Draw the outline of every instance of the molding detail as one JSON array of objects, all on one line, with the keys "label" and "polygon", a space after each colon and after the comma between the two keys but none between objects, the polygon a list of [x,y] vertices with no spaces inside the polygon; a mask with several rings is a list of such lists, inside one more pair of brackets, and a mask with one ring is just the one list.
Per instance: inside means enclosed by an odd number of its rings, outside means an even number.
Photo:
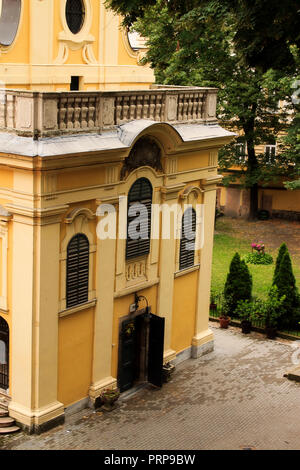
[{"label": "molding detail", "polygon": [[81,29],[77,34],[73,34],[69,29],[66,18],[66,0],[60,0],[60,14],[63,27],[63,31],[60,32],[58,36],[59,45],[59,49],[57,57],[54,62],[55,64],[60,65],[64,64],[68,60],[69,50],[77,50],[82,49],[83,60],[88,64],[98,64],[93,51],[92,46],[95,41],[95,37],[90,32],[92,24],[92,5],[91,0],[83,0],[85,9],[85,17],[83,25]]},{"label": "molding detail", "polygon": [[196,197],[197,197],[203,193],[204,193],[204,190],[196,186],[187,186],[184,190],[182,194],[180,196],[181,199],[186,200],[191,195],[189,194],[195,193]]},{"label": "molding detail", "polygon": [[64,220],[64,221],[66,224],[70,224],[74,222],[75,218],[81,215],[88,219],[89,220],[91,220],[95,218],[95,215],[90,209],[86,208],[75,208]]},{"label": "molding detail", "polygon": [[148,137],[143,137],[139,139],[133,147],[129,155],[125,160],[121,172],[121,181],[130,173],[137,168],[145,166],[149,166],[153,168],[158,171],[163,172],[161,161],[161,150],[157,143],[152,139]]},{"label": "molding detail", "polygon": [[147,260],[145,257],[145,259],[128,263],[126,265],[126,279],[128,282],[131,281],[144,281],[148,280],[147,277],[146,273],[147,269]]},{"label": "molding detail", "polygon": [[12,215],[2,206],[0,206],[0,237],[2,241],[1,259],[2,269],[2,286],[0,298],[0,309],[7,312],[8,308],[7,292],[8,278],[8,223],[10,219],[11,221]]},{"label": "molding detail", "polygon": [[174,185],[161,187],[162,198],[164,202],[165,201],[174,199],[174,200],[178,199],[178,196],[180,192],[185,186],[185,184],[183,183],[182,183]]}]

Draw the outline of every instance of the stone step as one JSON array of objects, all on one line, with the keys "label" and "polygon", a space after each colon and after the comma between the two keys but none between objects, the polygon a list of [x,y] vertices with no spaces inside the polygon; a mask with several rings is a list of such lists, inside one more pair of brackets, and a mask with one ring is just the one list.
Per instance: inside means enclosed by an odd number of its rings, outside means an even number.
[{"label": "stone step", "polygon": [[4,410],[1,410],[0,408],[0,418],[8,417],[8,411]]},{"label": "stone step", "polygon": [[8,427],[12,427],[15,423],[15,420],[13,418],[9,417],[0,417],[0,428]]},{"label": "stone step", "polygon": [[9,434],[10,434],[20,431],[20,428],[17,426],[14,426],[10,427],[5,427],[1,428],[0,426],[0,435]]}]

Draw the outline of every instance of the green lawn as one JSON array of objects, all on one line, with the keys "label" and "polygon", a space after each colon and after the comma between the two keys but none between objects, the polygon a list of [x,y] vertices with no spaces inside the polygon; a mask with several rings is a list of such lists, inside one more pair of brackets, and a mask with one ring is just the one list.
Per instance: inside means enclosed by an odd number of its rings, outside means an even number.
[{"label": "green lawn", "polygon": [[[250,252],[251,239],[245,239],[245,234],[236,234],[232,237],[232,228],[229,221],[225,219],[219,219],[217,225],[217,232],[214,239],[214,248],[212,274],[212,289],[218,293],[223,290],[232,257],[237,252],[242,256]],[[274,267],[277,254],[277,250],[271,251],[267,251],[274,257],[274,263],[271,265],[254,265],[248,264],[248,266],[253,278],[253,296],[265,298],[272,282]],[[300,289],[300,258],[295,256],[292,260],[294,271],[298,286]]]}]

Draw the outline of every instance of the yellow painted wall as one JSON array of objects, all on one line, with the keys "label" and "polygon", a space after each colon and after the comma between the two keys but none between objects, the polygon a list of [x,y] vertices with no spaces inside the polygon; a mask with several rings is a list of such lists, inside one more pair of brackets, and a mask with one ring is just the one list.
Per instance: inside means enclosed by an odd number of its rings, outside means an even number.
[{"label": "yellow painted wall", "polygon": [[59,324],[58,368],[58,400],[67,406],[88,396],[88,392],[92,379],[92,364],[93,346],[94,324],[94,312],[92,308],[60,319]]},{"label": "yellow painted wall", "polygon": [[198,271],[193,272],[179,277],[174,280],[173,314],[172,331],[172,349],[178,352],[190,347],[195,331],[195,321],[196,299],[198,275]]},{"label": "yellow painted wall", "polygon": [[[123,35],[121,29],[119,31],[119,44],[118,59],[118,63],[121,65],[136,65],[137,61],[135,57],[130,57],[125,47],[124,42]],[[132,49],[132,54],[136,54],[135,53]]]},{"label": "yellow painted wall", "polygon": [[300,211],[300,195],[299,191],[282,190],[268,189],[259,190],[261,195],[262,191],[265,195],[272,196],[272,209],[275,210],[293,211],[298,212]]},{"label": "yellow painted wall", "polygon": [[74,171],[69,171],[58,173],[57,178],[57,187],[59,191],[62,190],[78,189],[78,188],[91,186],[105,183],[105,168],[96,168],[94,167],[90,169],[82,169]]},{"label": "yellow painted wall", "polygon": [[[147,88],[154,80],[153,71],[148,67],[139,67],[137,59],[124,44],[120,27],[121,20],[102,5],[105,1],[87,0],[85,22],[81,31],[75,36],[64,26],[61,14],[62,10],[63,0],[44,0],[40,2],[36,0],[24,0],[18,33],[12,45],[8,48],[0,46],[0,77],[7,88],[26,89],[32,89],[44,91],[69,91],[70,76],[78,76],[83,77],[80,89],[87,90],[111,89],[116,90],[121,89]],[[141,86],[141,82],[146,82],[146,86]],[[87,7],[91,4],[91,10]]]},{"label": "yellow painted wall", "polygon": [[3,188],[12,189],[14,184],[14,174],[13,170],[10,169],[0,168],[0,188]]},{"label": "yellow painted wall", "polygon": [[179,156],[178,161],[178,171],[185,171],[197,168],[207,167],[208,165],[209,155],[207,151],[199,151],[201,152],[193,153],[188,153],[184,155]]},{"label": "yellow painted wall", "polygon": [[[300,212],[300,194],[296,191],[286,190],[282,188],[282,186],[278,185],[278,189],[274,188],[270,189],[266,188],[259,188],[259,196],[258,194],[259,207],[261,207],[262,195],[268,196],[272,196],[272,210],[277,211],[283,211]],[[226,206],[227,198],[227,187],[221,187],[221,197],[219,202],[221,206]],[[240,205],[242,204],[243,198],[243,192],[245,189],[241,188],[238,183],[235,183],[236,189],[240,191]],[[233,184],[231,188],[235,185]]]}]

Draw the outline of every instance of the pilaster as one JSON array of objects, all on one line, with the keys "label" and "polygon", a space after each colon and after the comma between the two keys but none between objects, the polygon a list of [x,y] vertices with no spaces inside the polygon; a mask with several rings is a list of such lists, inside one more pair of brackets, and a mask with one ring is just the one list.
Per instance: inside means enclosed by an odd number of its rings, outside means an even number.
[{"label": "pilaster", "polygon": [[[174,359],[176,357],[176,353],[171,347],[171,339],[173,315],[173,302],[174,280],[175,264],[176,242],[176,235],[177,231],[171,218],[165,217],[165,219],[162,213],[162,228],[160,246],[160,271],[159,275],[160,281],[158,291],[158,315],[165,317],[165,332],[164,355],[164,361],[167,362]],[[163,204],[171,208],[171,206],[178,203],[178,193],[184,188],[184,184],[180,184],[167,187],[167,186],[161,189]],[[170,232],[168,237],[163,234],[167,235],[166,228],[166,225],[170,219]],[[174,214],[175,219],[177,225],[177,214]]]},{"label": "pilaster", "polygon": [[197,294],[197,304],[195,330],[195,335],[192,341],[192,357],[196,358],[204,354],[213,350],[213,332],[208,328],[210,297],[212,260],[213,252],[214,222],[215,214],[216,192],[217,185],[223,177],[217,176],[212,177],[201,181],[201,186],[204,190],[204,242],[201,254],[201,263],[199,275]]},{"label": "pilaster", "polygon": [[[112,342],[114,303],[115,267],[116,249],[116,239],[108,238],[104,240],[97,239],[96,272],[96,293],[98,300],[95,310],[94,353],[92,384],[90,388],[89,395],[93,404],[99,396],[104,388],[112,387],[116,387],[116,379],[111,376],[112,358]],[[119,201],[117,197],[112,197],[101,201],[97,199],[97,205],[104,203],[113,205],[117,213],[118,211]],[[99,222],[102,217],[99,216]]]},{"label": "pilaster", "polygon": [[9,209],[13,214],[12,311],[13,320],[12,325],[12,342],[11,355],[12,377],[12,400],[9,406],[10,415],[16,419],[28,432],[39,432],[64,421],[64,405],[57,400],[58,354],[58,316],[59,294],[59,261],[60,227],[62,215],[68,206],[54,207],[44,210],[38,210],[10,205]]}]

